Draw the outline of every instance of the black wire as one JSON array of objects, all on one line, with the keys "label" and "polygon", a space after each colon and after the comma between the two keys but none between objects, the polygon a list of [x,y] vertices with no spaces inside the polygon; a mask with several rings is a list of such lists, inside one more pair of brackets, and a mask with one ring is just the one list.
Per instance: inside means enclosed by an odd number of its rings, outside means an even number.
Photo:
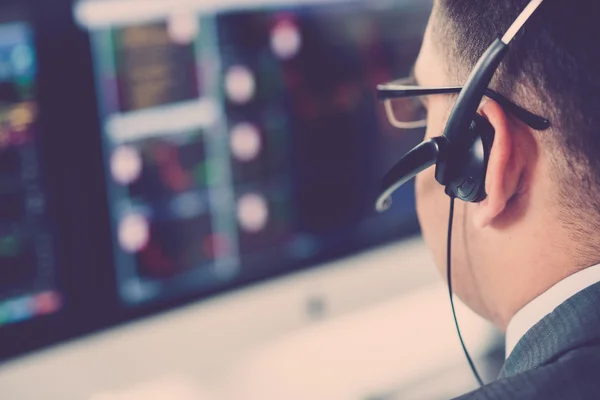
[{"label": "black wire", "polygon": [[475,377],[480,386],[484,386],[484,384],[465,345],[459,326],[456,314],[454,302],[452,286],[451,259],[452,228],[453,227],[454,211],[455,198],[450,195],[450,205],[448,229],[447,244],[447,277],[449,294],[451,307],[456,328],[460,342],[468,362]]}]

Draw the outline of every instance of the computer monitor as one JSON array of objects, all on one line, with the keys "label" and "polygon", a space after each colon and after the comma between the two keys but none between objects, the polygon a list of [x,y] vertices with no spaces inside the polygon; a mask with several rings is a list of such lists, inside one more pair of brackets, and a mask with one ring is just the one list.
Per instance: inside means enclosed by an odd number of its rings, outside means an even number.
[{"label": "computer monitor", "polygon": [[393,210],[380,216],[373,209],[381,177],[398,158],[422,139],[423,131],[404,132],[390,126],[374,92],[377,84],[409,74],[417,56],[432,2],[421,0],[181,0],[88,0],[74,1],[13,0],[9,13],[0,13],[0,359],[156,313],[188,303],[338,259],[418,233],[413,187],[408,185],[397,193]]},{"label": "computer monitor", "polygon": [[393,213],[377,217],[373,211],[373,201],[382,174],[419,136],[390,128],[373,92],[376,84],[409,74],[416,57],[431,4],[421,1],[296,1],[272,2],[198,1],[179,6],[149,7],[137,1],[107,2],[90,1],[80,2],[76,16],[90,32],[101,121],[117,283],[123,304],[135,306],[278,275],[364,249],[417,231],[412,187],[408,186],[399,193]]}]

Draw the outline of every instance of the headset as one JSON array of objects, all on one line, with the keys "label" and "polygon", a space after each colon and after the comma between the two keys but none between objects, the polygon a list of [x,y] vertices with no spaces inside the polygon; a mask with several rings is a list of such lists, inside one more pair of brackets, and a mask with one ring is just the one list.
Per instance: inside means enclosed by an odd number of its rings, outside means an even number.
[{"label": "headset", "polygon": [[399,188],[421,172],[436,165],[435,177],[438,182],[445,187],[445,193],[451,198],[448,231],[447,266],[448,287],[455,324],[462,347],[477,381],[483,387],[483,382],[478,373],[464,344],[456,316],[453,299],[451,265],[451,245],[454,199],[475,203],[483,201],[487,196],[485,189],[485,179],[495,132],[489,121],[479,114],[478,109],[489,85],[506,54],[513,39],[545,0],[531,0],[503,37],[494,41],[478,61],[458,97],[457,102],[451,113],[442,136],[433,138],[422,143],[405,155],[383,178],[381,191],[375,207],[378,212],[384,212],[392,206],[391,195]]},{"label": "headset", "polygon": [[376,211],[381,212],[388,210],[392,204],[391,195],[399,188],[421,172],[435,165],[436,169],[435,176],[437,181],[445,187],[446,194],[452,197],[467,202],[482,202],[487,196],[485,190],[485,178],[490,154],[494,139],[494,129],[486,119],[477,113],[480,104],[491,81],[509,49],[509,44],[543,2],[545,0],[532,0],[501,39],[496,39],[479,60],[459,95],[455,106],[451,113],[442,136],[436,137],[422,143],[405,155],[383,178],[379,197],[376,202]]}]

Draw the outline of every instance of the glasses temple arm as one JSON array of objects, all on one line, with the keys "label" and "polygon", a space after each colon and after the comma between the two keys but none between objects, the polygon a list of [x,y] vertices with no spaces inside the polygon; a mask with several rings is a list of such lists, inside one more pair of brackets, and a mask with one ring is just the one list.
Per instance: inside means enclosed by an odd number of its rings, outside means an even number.
[{"label": "glasses temple arm", "polygon": [[547,130],[551,125],[549,120],[532,113],[507,99],[503,96],[492,90],[488,89],[485,94],[485,95],[496,102],[506,110],[511,113],[526,124],[533,129],[540,131]]}]

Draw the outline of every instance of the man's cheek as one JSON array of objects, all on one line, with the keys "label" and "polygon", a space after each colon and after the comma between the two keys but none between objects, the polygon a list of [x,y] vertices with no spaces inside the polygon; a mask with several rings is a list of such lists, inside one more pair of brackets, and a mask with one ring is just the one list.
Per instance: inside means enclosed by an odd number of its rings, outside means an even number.
[{"label": "man's cheek", "polygon": [[416,184],[416,194],[417,212],[423,238],[427,246],[434,257],[435,263],[440,273],[444,272],[445,261],[444,257],[445,253],[445,237],[446,233],[447,211],[446,196],[444,192],[444,188],[435,180],[433,167],[417,177]]},{"label": "man's cheek", "polygon": [[430,168],[419,175],[416,180],[415,185],[416,197],[417,213],[423,232],[433,229],[431,225],[438,225],[442,219],[444,207],[442,207],[442,203],[445,197],[444,188],[436,181],[434,176],[435,168]]},{"label": "man's cheek", "polygon": [[432,198],[431,177],[427,176],[427,171],[420,174],[417,178],[415,184],[417,214],[422,231],[426,231],[428,227],[428,215],[430,215],[432,211]]},{"label": "man's cheek", "polygon": [[435,179],[435,171],[434,167],[432,167],[424,171],[416,177],[415,187],[417,200],[417,206],[420,207],[420,203],[424,203],[427,198],[432,196],[439,191],[441,187]]}]

